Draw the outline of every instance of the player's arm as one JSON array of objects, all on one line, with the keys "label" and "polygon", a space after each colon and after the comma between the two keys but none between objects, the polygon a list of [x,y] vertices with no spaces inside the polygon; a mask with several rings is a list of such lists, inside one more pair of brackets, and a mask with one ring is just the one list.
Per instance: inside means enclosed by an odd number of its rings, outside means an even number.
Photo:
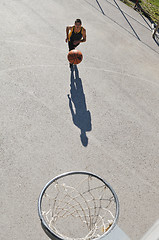
[{"label": "player's arm", "polygon": [[86,42],[86,29],[83,28],[83,37],[81,41],[79,42]]},{"label": "player's arm", "polygon": [[66,43],[68,41],[69,31],[73,29],[71,28],[74,26],[67,26],[66,29],[66,41],[65,39]]}]

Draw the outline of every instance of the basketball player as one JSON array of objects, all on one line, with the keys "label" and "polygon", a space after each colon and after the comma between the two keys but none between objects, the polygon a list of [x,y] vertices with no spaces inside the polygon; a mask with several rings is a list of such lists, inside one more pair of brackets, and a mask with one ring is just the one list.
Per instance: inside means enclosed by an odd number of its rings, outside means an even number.
[{"label": "basketball player", "polygon": [[[68,41],[69,51],[70,51],[74,49],[82,42],[86,42],[86,30],[83,26],[82,28],[82,23],[80,19],[76,19],[75,21],[75,25],[73,26],[67,26],[66,29],[66,44]],[[74,64],[70,64],[70,67],[74,66],[72,65]]]}]

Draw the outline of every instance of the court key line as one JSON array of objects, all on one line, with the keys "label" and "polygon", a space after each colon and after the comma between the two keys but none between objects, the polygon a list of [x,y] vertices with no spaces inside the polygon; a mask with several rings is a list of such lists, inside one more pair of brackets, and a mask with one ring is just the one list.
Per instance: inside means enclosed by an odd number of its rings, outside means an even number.
[{"label": "court key line", "polygon": [[[126,73],[113,70],[106,69],[93,67],[85,67],[81,66],[81,68],[88,69],[90,69],[98,71],[111,72],[109,73],[119,74],[125,76],[134,78],[139,79],[139,80],[148,82],[158,87],[159,87],[159,84],[153,82],[147,79],[144,79],[137,76]],[[0,73],[4,73],[8,71],[13,71],[25,69],[30,68],[43,67],[48,68],[46,67],[51,67],[49,68],[56,66],[56,67],[67,66],[66,64],[54,64],[50,65],[26,65],[24,66],[11,68],[0,70]]]}]

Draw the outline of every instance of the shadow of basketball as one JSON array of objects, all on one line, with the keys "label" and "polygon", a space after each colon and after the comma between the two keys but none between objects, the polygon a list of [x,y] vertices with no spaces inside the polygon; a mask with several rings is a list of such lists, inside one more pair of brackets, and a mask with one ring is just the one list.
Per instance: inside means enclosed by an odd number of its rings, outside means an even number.
[{"label": "shadow of basketball", "polygon": [[82,145],[85,147],[88,145],[88,138],[86,134],[86,132],[90,131],[92,130],[91,117],[90,111],[88,110],[87,109],[84,91],[83,92],[83,87],[81,79],[79,78],[79,74],[78,69],[76,65],[74,65],[74,71],[72,68],[71,73],[71,78],[70,91],[71,97],[68,93],[69,105],[72,116],[73,123],[81,130],[81,132],[80,136]]}]

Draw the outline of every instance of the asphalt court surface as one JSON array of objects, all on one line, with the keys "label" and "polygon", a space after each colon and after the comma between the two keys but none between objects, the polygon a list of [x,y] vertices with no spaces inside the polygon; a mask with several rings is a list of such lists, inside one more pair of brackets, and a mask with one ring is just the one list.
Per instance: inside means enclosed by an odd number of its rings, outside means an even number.
[{"label": "asphalt court surface", "polygon": [[[45,184],[55,176],[67,171],[82,170],[93,172],[104,178],[112,185],[120,200],[120,216],[118,224],[132,240],[140,239],[158,218],[157,208],[159,200],[158,183],[159,170],[158,166],[159,146],[159,51],[157,43],[152,39],[151,24],[139,14],[119,1],[71,0],[49,0],[43,1],[31,0],[0,0],[0,23],[1,27],[0,50],[0,77],[1,81],[0,94],[0,143],[1,205],[0,236],[2,240],[13,239],[47,239],[41,228],[37,211],[37,202],[40,192]],[[67,25],[73,25],[75,18],[81,18],[84,26],[87,31],[87,43],[81,43],[78,49],[83,53],[84,59],[78,66],[78,80],[75,84],[71,83],[71,74],[67,60],[68,49],[65,40],[65,29]]]}]

